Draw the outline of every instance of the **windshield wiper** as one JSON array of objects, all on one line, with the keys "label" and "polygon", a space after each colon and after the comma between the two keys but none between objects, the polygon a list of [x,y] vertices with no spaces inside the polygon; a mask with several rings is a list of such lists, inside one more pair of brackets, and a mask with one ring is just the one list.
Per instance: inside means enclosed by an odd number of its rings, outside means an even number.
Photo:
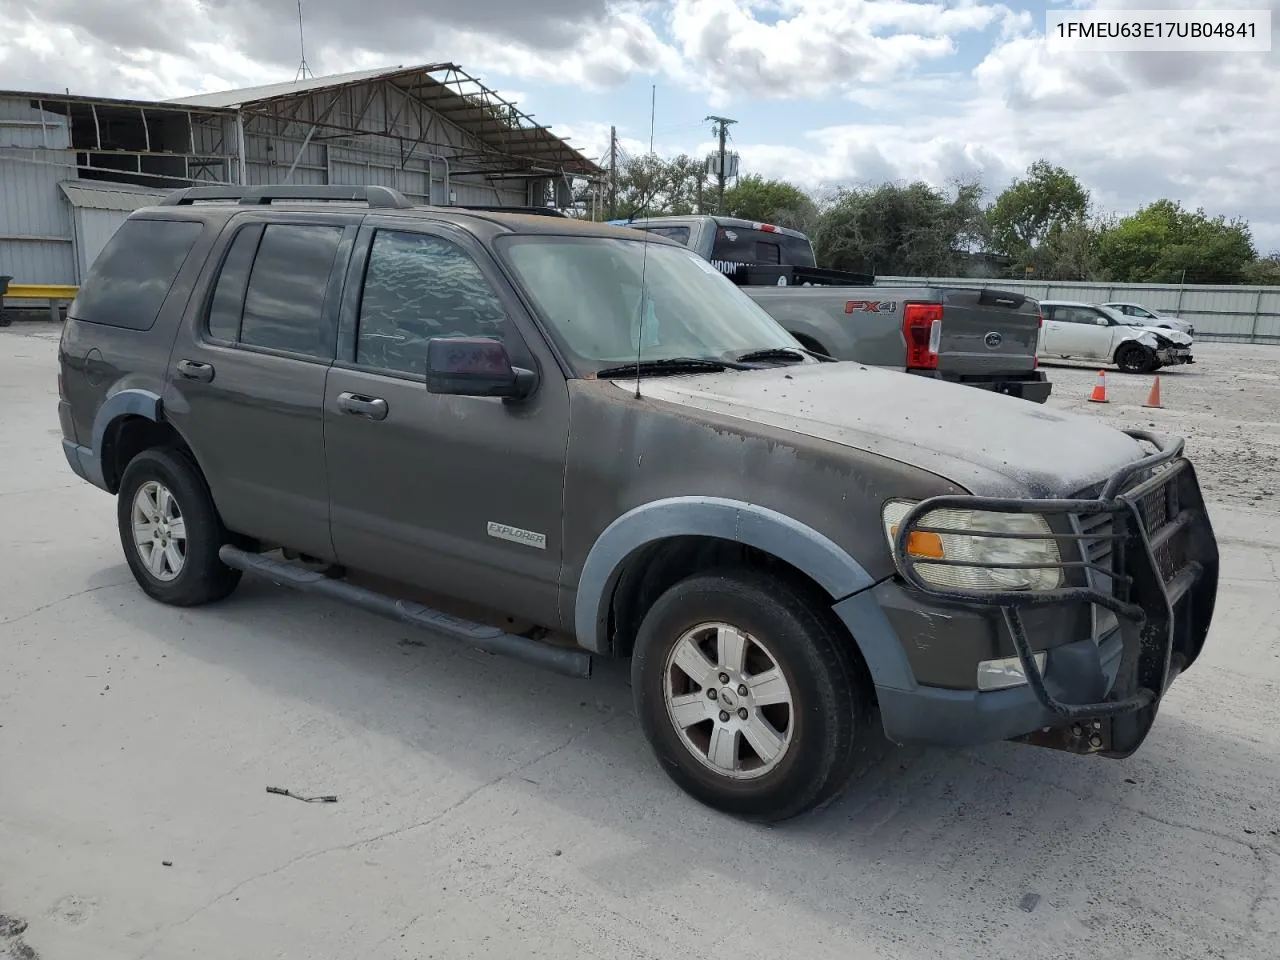
[{"label": "windshield wiper", "polygon": [[643,360],[638,363],[629,363],[610,366],[597,371],[596,376],[604,378],[639,374],[671,374],[687,372],[716,372],[731,368],[744,370],[752,368],[732,361],[725,361],[709,358],[678,357],[674,358]]},{"label": "windshield wiper", "polygon": [[783,348],[767,348],[751,351],[740,355],[736,359],[743,362],[760,361],[782,361],[801,362],[806,359],[805,354],[796,348]]}]

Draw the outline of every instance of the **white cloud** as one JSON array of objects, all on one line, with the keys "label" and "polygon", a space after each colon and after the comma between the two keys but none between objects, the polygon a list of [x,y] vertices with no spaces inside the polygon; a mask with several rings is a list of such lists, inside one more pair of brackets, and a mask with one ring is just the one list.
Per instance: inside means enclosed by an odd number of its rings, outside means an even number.
[{"label": "white cloud", "polygon": [[[478,75],[497,74],[538,100],[537,115],[594,157],[607,151],[609,122],[616,122],[632,155],[647,151],[648,108],[604,106],[590,124],[574,90],[606,91],[632,77],[652,77],[679,111],[683,99],[733,105],[734,139],[746,168],[812,185],[921,178],[943,186],[955,175],[977,175],[996,190],[1041,156],[1072,170],[1090,187],[1101,210],[1126,213],[1162,195],[1252,221],[1260,249],[1280,248],[1280,200],[1269,187],[1280,180],[1280,52],[1244,56],[1171,54],[1050,54],[1043,44],[1044,10],[1024,0],[543,0],[468,0],[467,4],[425,7],[417,0],[305,0],[308,63],[316,73],[435,61],[457,62]],[[263,4],[246,0],[0,0],[0,87],[154,98],[291,79],[298,61],[293,2]],[[806,129],[797,122],[754,122],[755,104],[765,100],[809,101],[803,115],[822,117],[822,127]],[[688,123],[682,136],[657,135],[659,153],[702,152],[709,147],[705,125]],[[1072,5],[1130,9],[1171,5],[1168,0],[1079,0]],[[1232,7],[1269,6],[1280,29],[1280,0],[1232,0]]]}]

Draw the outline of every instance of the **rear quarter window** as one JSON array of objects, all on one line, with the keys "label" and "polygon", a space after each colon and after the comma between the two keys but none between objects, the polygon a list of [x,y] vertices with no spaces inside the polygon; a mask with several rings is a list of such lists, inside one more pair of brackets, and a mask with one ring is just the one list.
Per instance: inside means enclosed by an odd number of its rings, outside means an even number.
[{"label": "rear quarter window", "polygon": [[197,221],[130,219],[122,224],[100,253],[69,311],[69,315],[81,321],[141,331],[148,330],[153,326],[178,274],[201,233],[204,225]]},{"label": "rear quarter window", "polygon": [[689,226],[679,226],[666,225],[662,226],[648,226],[641,228],[647,232],[676,241],[686,246],[689,244],[691,234]]}]

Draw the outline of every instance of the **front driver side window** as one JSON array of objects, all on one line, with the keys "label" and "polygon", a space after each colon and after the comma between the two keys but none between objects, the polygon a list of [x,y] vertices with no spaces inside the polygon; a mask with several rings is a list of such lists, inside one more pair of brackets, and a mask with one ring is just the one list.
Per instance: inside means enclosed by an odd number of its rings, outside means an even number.
[{"label": "front driver side window", "polygon": [[502,339],[507,317],[500,300],[474,260],[457,244],[436,236],[380,230],[375,235],[365,276],[357,333],[356,362],[402,373],[425,375],[426,343],[430,338],[452,336]]}]

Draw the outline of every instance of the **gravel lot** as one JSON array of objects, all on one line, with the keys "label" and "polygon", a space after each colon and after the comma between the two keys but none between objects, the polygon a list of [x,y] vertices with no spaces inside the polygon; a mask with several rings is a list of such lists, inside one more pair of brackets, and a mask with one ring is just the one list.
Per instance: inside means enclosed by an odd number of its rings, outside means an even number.
[{"label": "gravel lot", "polygon": [[[738,958],[1029,958],[1274,960],[1280,953],[1280,627],[1280,424],[1280,348],[1202,346],[1198,365],[1162,375],[1165,410],[1141,408],[1151,378],[1108,375],[1111,405],[1085,404],[1096,370],[1055,370],[1056,406],[1186,433],[1210,495],[1225,562],[1218,617],[1204,658],[1174,688],[1145,747],[1128,762],[1086,760],[1005,744],[957,753],[888,749],[863,782],[823,812],[773,829],[747,826],[697,807],[660,774],[639,735],[622,669],[604,664],[593,682],[569,681],[459,647],[358,612],[249,582],[225,605],[181,612],[145,600],[129,578],[115,535],[113,501],[74,478],[62,458],[55,412],[55,327],[21,323],[0,336],[0,956],[69,960],[270,958],[663,958],[731,954]],[[337,804],[307,804],[264,792],[267,785],[340,796]]]}]

